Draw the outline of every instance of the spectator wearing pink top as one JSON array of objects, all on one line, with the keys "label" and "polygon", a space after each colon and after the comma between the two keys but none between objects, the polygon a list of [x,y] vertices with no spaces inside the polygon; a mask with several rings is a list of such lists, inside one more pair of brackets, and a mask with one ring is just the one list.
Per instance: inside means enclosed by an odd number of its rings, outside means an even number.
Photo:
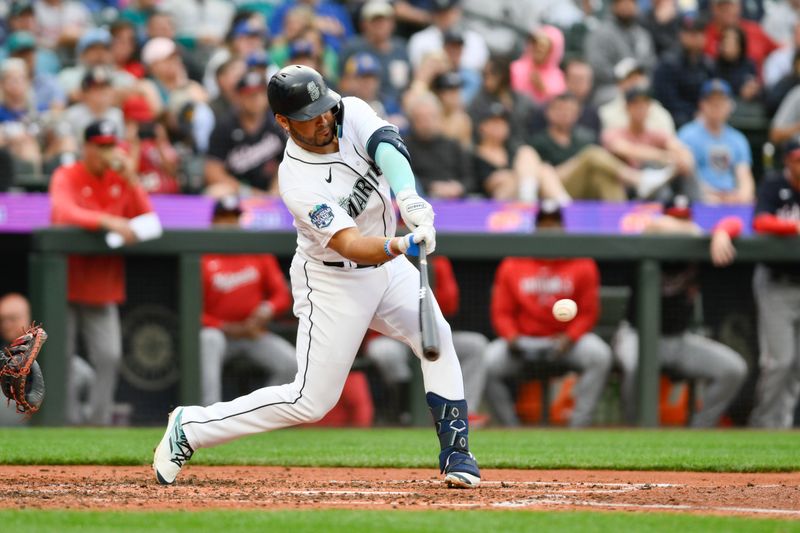
[{"label": "spectator wearing pink top", "polygon": [[564,38],[562,32],[554,26],[546,25],[534,28],[531,32],[523,55],[511,64],[511,84],[512,88],[529,96],[537,103],[542,104],[550,100],[553,96],[563,93],[566,88],[564,75],[559,66],[564,54]]}]

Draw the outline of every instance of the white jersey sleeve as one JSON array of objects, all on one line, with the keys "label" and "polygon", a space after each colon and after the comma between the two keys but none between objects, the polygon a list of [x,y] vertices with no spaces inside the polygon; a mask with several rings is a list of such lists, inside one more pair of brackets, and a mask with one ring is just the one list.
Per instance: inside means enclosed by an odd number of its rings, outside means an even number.
[{"label": "white jersey sleeve", "polygon": [[374,132],[386,126],[393,127],[390,123],[379,117],[368,103],[356,97],[346,97],[342,99],[344,109],[343,136],[349,139],[354,145],[365,149],[370,138]]},{"label": "white jersey sleeve", "polygon": [[323,195],[304,188],[299,187],[282,192],[282,199],[293,216],[297,230],[311,240],[318,243],[322,248],[326,248],[331,238],[339,231],[352,227],[356,227],[356,223],[338,203]]}]

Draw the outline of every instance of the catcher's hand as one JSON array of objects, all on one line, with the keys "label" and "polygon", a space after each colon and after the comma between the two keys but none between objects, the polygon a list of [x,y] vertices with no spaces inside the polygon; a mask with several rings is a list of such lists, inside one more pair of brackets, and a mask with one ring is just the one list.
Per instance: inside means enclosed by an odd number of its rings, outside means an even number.
[{"label": "catcher's hand", "polygon": [[45,395],[45,388],[43,376],[36,359],[47,337],[45,330],[40,326],[33,324],[25,333],[16,339],[0,353],[0,388],[9,401],[14,400],[18,412],[29,414],[35,413],[40,407]]}]

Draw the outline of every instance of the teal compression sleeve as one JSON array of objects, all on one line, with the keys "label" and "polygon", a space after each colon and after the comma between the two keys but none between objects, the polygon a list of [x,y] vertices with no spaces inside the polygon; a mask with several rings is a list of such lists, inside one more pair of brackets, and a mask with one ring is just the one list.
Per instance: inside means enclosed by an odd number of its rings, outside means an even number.
[{"label": "teal compression sleeve", "polygon": [[386,142],[381,142],[378,146],[375,155],[376,162],[386,177],[394,194],[406,189],[416,190],[414,174],[406,157],[399,152],[394,146]]}]

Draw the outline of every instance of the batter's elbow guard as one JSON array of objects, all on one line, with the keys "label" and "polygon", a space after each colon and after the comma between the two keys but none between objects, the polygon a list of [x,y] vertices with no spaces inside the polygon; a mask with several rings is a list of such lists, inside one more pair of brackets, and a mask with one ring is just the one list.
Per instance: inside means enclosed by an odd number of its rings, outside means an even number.
[{"label": "batter's elbow guard", "polygon": [[407,148],[402,138],[397,129],[393,126],[385,126],[375,131],[368,140],[367,147],[368,154],[373,161],[376,161],[376,154],[378,146],[382,142],[388,143],[396,149],[411,163],[411,158]]}]

